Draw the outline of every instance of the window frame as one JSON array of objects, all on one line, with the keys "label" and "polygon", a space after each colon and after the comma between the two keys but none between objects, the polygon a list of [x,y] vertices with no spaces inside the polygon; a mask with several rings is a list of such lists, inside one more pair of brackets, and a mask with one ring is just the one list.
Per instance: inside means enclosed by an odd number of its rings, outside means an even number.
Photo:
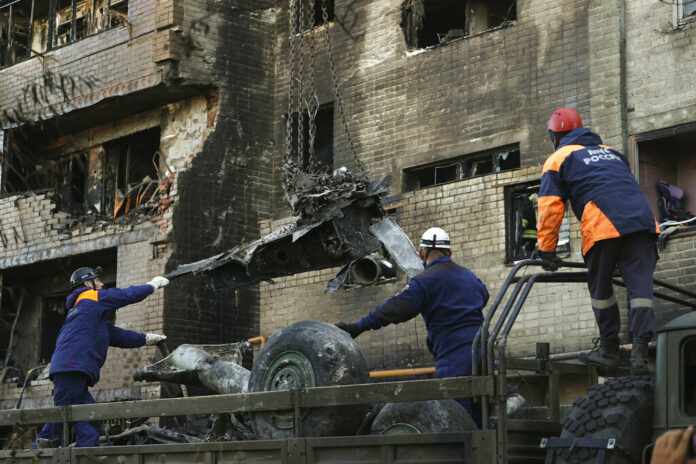
[{"label": "window frame", "polygon": [[696,13],[691,15],[687,17],[684,17],[684,5],[685,1],[691,2],[695,0],[673,0],[673,28],[678,29],[688,24],[696,21]]},{"label": "window frame", "polygon": [[[489,149],[449,158],[442,159],[438,161],[416,166],[407,167],[402,169],[402,191],[407,192],[474,178],[513,170],[521,168],[521,156],[519,143],[512,143]],[[500,169],[500,154],[507,151],[508,155],[517,151],[518,161],[517,166],[506,169]],[[448,168],[453,166],[458,166],[455,168],[457,173],[454,179],[442,182],[436,182],[437,168]],[[435,182],[424,186],[420,185],[416,186],[418,173],[429,169],[433,169]],[[471,175],[472,165],[477,162],[482,161],[486,161],[487,156],[492,166],[491,172],[478,173]]]}]

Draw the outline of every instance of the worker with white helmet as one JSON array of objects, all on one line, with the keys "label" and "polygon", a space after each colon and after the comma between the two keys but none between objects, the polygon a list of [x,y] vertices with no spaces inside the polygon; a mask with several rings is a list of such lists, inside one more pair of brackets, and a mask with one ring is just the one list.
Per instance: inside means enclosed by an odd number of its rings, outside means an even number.
[{"label": "worker with white helmet", "polygon": [[[470,375],[472,364],[472,342],[483,320],[482,310],[488,301],[489,295],[485,285],[469,270],[453,262],[451,258],[452,253],[449,235],[442,228],[434,227],[429,229],[421,236],[419,254],[424,263],[425,270],[410,280],[401,293],[389,299],[366,316],[355,323],[341,323],[335,324],[355,338],[368,329],[376,330],[388,325],[407,321],[421,314],[425,322],[428,333],[428,346],[435,358],[436,376],[440,378]],[[481,421],[480,410],[473,409],[469,398],[457,399],[480,427]]]}]

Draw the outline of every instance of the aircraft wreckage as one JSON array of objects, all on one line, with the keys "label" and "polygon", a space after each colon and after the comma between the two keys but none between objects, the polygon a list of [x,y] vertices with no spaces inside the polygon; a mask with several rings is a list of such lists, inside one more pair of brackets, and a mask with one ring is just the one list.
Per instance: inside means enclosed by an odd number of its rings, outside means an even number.
[{"label": "aircraft wreckage", "polygon": [[[376,280],[376,275],[383,271],[390,271],[391,261],[410,277],[422,271],[423,267],[414,247],[402,229],[387,216],[381,204],[381,197],[389,192],[392,177],[384,176],[369,182],[365,174],[354,174],[343,167],[332,172],[316,170],[312,172],[303,171],[291,162],[284,166],[286,173],[285,196],[298,220],[252,242],[244,243],[226,251],[202,260],[180,266],[166,276],[171,279],[188,274],[207,274],[220,286],[236,288],[279,277],[314,270],[343,266],[335,278],[328,283],[326,292],[331,294],[345,282],[353,266],[362,260],[362,275],[358,275],[358,282],[370,283]],[[389,260],[383,259],[382,255],[371,255],[383,249]]]}]

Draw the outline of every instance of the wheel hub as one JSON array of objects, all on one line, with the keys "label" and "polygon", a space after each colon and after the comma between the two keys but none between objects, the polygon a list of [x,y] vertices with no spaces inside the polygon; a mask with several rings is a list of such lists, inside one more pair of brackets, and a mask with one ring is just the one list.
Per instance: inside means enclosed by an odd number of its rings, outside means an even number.
[{"label": "wheel hub", "polygon": [[[286,351],[272,361],[264,374],[262,383],[263,387],[263,391],[279,391],[306,388],[310,388],[316,386],[316,378],[311,363],[304,354],[293,351]],[[273,411],[266,413],[266,417],[276,428],[283,429],[291,429],[293,426],[293,410],[285,410],[283,411]]]}]

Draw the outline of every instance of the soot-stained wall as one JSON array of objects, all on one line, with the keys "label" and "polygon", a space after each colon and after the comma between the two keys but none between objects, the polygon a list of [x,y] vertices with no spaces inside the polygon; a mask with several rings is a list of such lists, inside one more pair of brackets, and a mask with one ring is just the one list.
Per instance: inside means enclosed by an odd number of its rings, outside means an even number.
[{"label": "soot-stained wall", "polygon": [[[270,1],[238,1],[228,0],[214,8],[212,16],[207,16],[205,2],[187,1],[184,23],[190,24],[202,17],[197,26],[188,28],[195,41],[217,40],[213,56],[192,54],[182,59],[188,74],[200,80],[203,75],[218,86],[209,94],[209,104],[217,108],[207,117],[215,119],[215,126],[186,170],[180,173],[177,179],[179,202],[174,209],[170,239],[174,249],[168,268],[207,257],[259,236],[258,223],[269,215],[268,184],[271,174],[272,127],[273,75],[274,10]],[[211,287],[211,280],[205,277],[185,276],[166,289],[164,310],[165,332],[175,346],[181,343],[214,343],[242,340],[258,334],[258,290],[255,286],[235,291]]]}]

